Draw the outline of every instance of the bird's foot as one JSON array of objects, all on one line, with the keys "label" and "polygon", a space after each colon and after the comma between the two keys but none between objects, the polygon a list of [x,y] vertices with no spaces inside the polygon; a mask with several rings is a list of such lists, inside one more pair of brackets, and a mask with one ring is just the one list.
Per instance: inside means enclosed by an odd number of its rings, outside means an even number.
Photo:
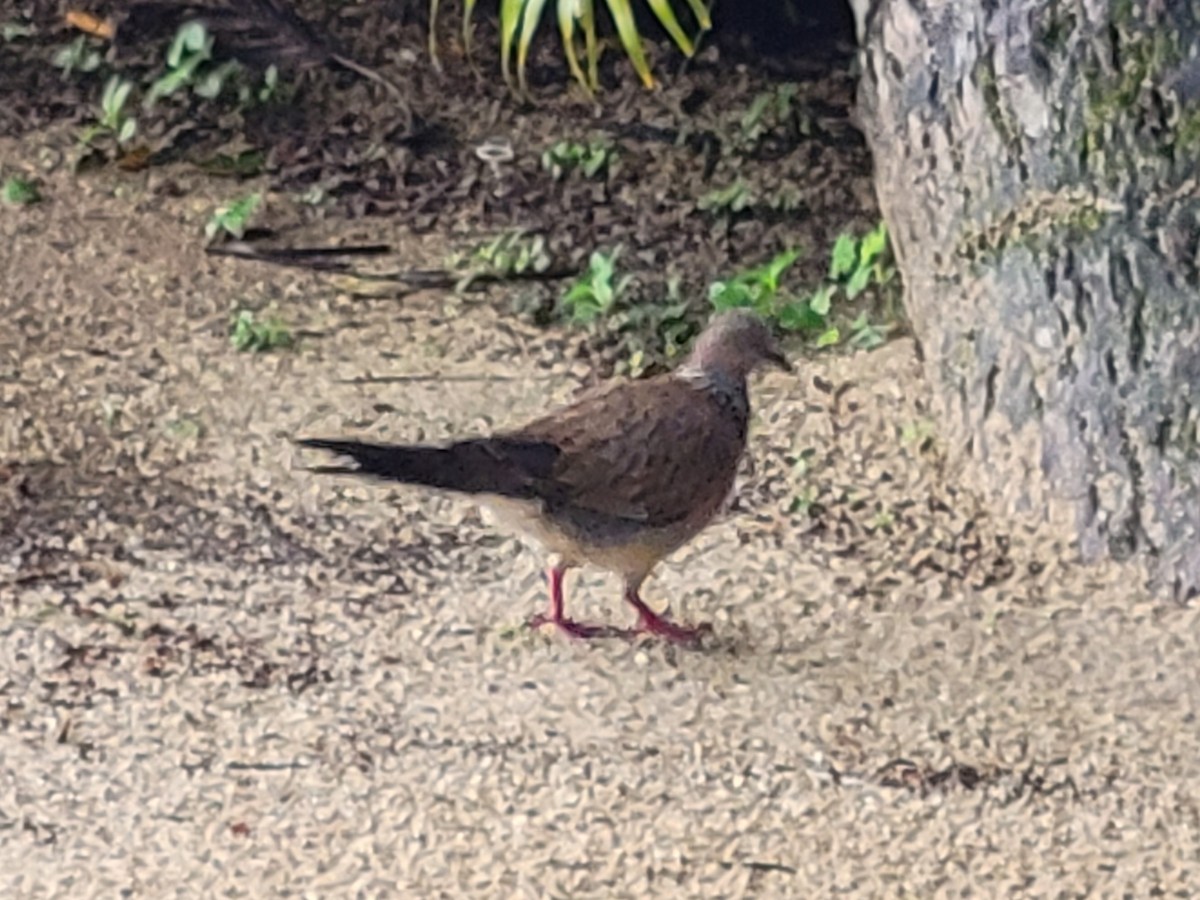
[{"label": "bird's foot", "polygon": [[672,622],[648,610],[642,610],[640,614],[636,631],[643,633],[649,633],[677,643],[692,644],[698,643],[703,636],[713,632],[713,626],[708,623],[701,623],[693,627],[684,626]]},{"label": "bird's foot", "polygon": [[629,587],[624,598],[635,608],[639,615],[636,633],[649,633],[677,643],[690,644],[698,643],[701,637],[714,631],[710,623],[702,623],[693,627],[684,626],[671,622],[651,609],[640,597],[636,587]]},{"label": "bird's foot", "polygon": [[588,624],[565,618],[556,618],[551,615],[540,613],[527,620],[526,626],[531,629],[537,629],[547,624],[551,624],[572,637],[582,639],[621,637],[629,637],[632,633],[612,626]]}]

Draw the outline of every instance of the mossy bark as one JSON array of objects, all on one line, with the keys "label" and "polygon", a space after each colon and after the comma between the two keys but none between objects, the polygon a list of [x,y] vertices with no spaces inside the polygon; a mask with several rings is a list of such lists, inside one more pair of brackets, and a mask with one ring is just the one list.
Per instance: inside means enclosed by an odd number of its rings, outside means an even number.
[{"label": "mossy bark", "polygon": [[946,444],[1006,515],[1029,521],[1061,520],[1073,530],[1084,559],[1139,557],[1148,563],[1156,585],[1182,601],[1200,593],[1200,21],[1196,5],[1142,0],[884,0],[869,24],[860,94],[861,117],[874,154],[878,195],[904,275],[907,308],[920,343]]}]

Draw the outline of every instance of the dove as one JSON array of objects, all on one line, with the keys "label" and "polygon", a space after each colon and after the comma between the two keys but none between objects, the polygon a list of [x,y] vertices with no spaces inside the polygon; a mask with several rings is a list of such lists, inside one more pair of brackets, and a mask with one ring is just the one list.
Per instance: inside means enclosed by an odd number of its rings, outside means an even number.
[{"label": "dove", "polygon": [[[501,522],[535,540],[553,557],[548,572],[550,609],[527,620],[530,628],[550,624],[576,638],[649,633],[673,642],[695,642],[712,627],[681,625],[652,610],[641,598],[641,586],[660,561],[689,542],[715,518],[730,495],[746,444],[750,413],[747,377],[766,364],[792,371],[765,321],[749,310],[737,309],[715,315],[679,368],[652,378],[611,382],[518,428],[435,446],[373,443],[342,438],[300,438],[296,444],[349,459],[350,464],[311,466],[315,473],[356,475],[470,495],[493,511]],[[617,574],[623,580],[624,598],[639,614],[632,631],[580,622],[566,616],[563,579],[570,569],[586,565]]]}]

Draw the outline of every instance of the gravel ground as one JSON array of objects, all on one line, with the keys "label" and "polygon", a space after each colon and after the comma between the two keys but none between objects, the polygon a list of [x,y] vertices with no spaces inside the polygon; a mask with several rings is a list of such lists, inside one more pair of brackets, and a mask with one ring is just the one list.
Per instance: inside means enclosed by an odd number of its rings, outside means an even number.
[{"label": "gravel ground", "polygon": [[[717,634],[700,652],[648,643],[576,643],[517,627],[544,602],[539,558],[456,499],[300,473],[287,436],[328,431],[428,440],[516,421],[572,394],[589,377],[569,332],[526,329],[487,306],[434,295],[355,302],[310,276],[204,257],[193,238],[214,197],[156,194],[153,174],[104,183],[49,179],[50,202],[0,218],[0,241],[10,250],[0,280],[0,661],[0,893],[9,897],[421,897],[1191,896],[1199,844],[1196,609],[1165,607],[1133,591],[1130,571],[1078,567],[1055,535],[1007,533],[940,464],[936,433],[925,422],[913,347],[901,340],[868,355],[803,361],[799,374],[756,381],[753,456],[731,514],[663,566],[646,593],[683,619],[713,619]],[[303,335],[294,351],[235,354],[226,336],[230,303],[273,301]],[[570,580],[570,600],[586,617],[625,621],[615,582],[590,572]],[[402,235],[385,235],[417,260],[429,249]]]}]

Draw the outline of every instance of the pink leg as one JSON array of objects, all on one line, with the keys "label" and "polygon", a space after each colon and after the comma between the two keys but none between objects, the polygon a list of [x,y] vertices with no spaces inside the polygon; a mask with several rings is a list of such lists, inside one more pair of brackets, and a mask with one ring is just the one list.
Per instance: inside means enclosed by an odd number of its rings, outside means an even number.
[{"label": "pink leg", "polygon": [[637,587],[627,587],[625,598],[639,613],[638,631],[654,634],[678,643],[693,643],[698,641],[703,634],[712,633],[712,626],[706,622],[692,628],[675,624],[658,615],[641,600]]},{"label": "pink leg", "polygon": [[567,568],[562,566],[555,566],[548,571],[550,586],[550,608],[549,613],[536,614],[527,621],[527,627],[537,628],[545,624],[552,624],[573,637],[585,639],[599,637],[624,636],[628,633],[610,626],[585,624],[566,618],[564,611],[564,602],[563,581]]}]

